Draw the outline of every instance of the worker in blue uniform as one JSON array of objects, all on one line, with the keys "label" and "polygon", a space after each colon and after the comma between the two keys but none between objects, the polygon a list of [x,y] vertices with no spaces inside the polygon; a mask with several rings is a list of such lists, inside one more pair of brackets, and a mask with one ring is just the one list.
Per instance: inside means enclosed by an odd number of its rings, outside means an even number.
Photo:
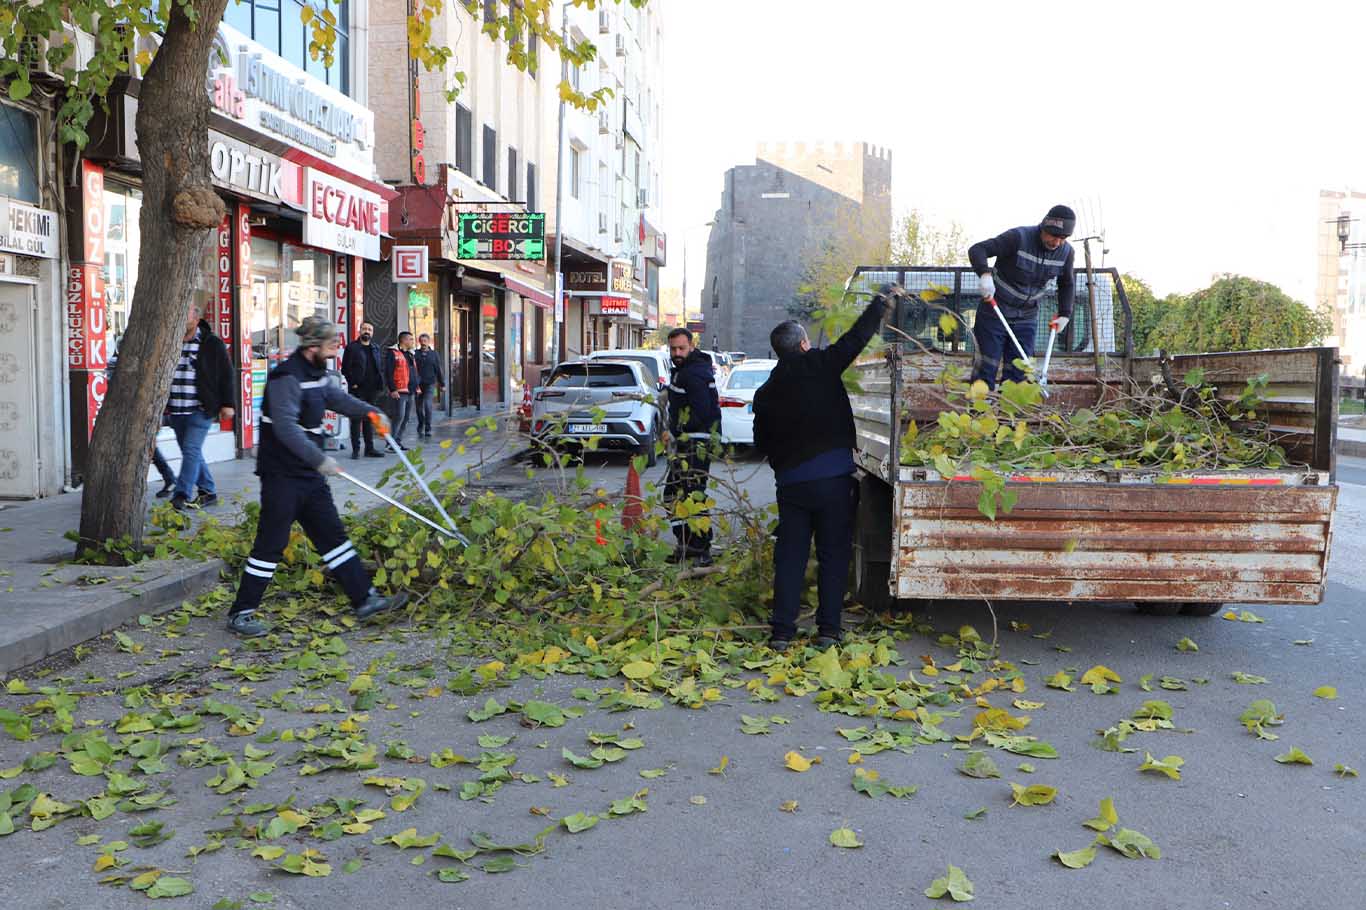
[{"label": "worker in blue uniform", "polygon": [[[994,390],[998,373],[1003,371],[1002,380],[1024,381],[1024,373],[1014,364],[1019,355],[1000,317],[991,311],[993,300],[1029,359],[1034,353],[1039,301],[1046,295],[1050,283],[1056,284],[1057,314],[1050,322],[1050,329],[1063,332],[1071,318],[1074,298],[1074,251],[1067,239],[1073,232],[1077,220],[1072,209],[1063,205],[1053,206],[1039,224],[1012,228],[995,237],[970,246],[968,254],[972,269],[979,277],[981,302],[977,309],[973,332],[978,350],[972,379],[981,379]],[[987,261],[995,258],[994,273]]]},{"label": "worker in blue uniform", "polygon": [[381,595],[374,587],[338,515],[326,477],[340,473],[338,463],[323,451],[324,430],[322,426],[324,411],[332,410],[355,420],[369,420],[375,414],[387,433],[387,421],[373,405],[346,394],[327,370],[328,359],[337,356],[339,327],[323,317],[309,316],[296,329],[299,345],[290,357],[271,371],[263,394],[256,473],[261,477],[261,506],[257,532],[227,623],[228,629],[244,637],[260,636],[270,630],[255,614],[280,561],[295,521],[299,522],[331,574],[342,584],[360,619],[368,619],[406,604],[407,594]]}]

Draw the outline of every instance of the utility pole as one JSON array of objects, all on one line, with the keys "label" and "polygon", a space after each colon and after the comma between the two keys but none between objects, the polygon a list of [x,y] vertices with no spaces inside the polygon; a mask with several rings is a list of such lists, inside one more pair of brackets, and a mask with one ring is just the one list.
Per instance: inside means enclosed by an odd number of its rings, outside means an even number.
[{"label": "utility pole", "polygon": [[[555,248],[555,288],[554,311],[553,352],[556,363],[562,358],[563,326],[565,317],[564,288],[564,276],[562,262],[563,236],[565,228],[563,218],[564,151],[566,106],[565,99],[561,95],[558,108],[558,119],[555,218],[556,235]],[[562,83],[569,80],[569,62],[565,52],[568,42],[568,19],[570,0],[561,0],[562,10],[562,22],[560,55],[562,63]]]}]

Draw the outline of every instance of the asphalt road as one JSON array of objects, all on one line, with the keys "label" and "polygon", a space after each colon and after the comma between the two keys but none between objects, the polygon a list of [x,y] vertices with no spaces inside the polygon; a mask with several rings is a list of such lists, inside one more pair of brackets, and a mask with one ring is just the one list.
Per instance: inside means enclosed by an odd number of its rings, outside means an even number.
[{"label": "asphalt road", "polygon": [[[756,703],[744,688],[724,688],[723,699],[700,711],[672,706],[613,714],[573,696],[575,687],[601,688],[621,682],[549,675],[471,697],[414,698],[413,690],[392,681],[362,727],[371,742],[403,741],[420,756],[443,748],[477,756],[481,734],[508,735],[517,770],[541,776],[537,783],[509,783],[489,800],[460,800],[457,791],[480,772],[462,764],[440,769],[386,757],[372,774],[420,777],[452,786],[451,793],[430,789],[401,815],[355,771],[305,776],[283,761],[238,803],[294,801],[303,808],[333,797],[360,797],[390,812],[371,832],[327,842],[297,834],[279,840],[292,854],[311,846],[324,852],[334,872],[318,879],[286,874],[232,845],[192,860],[185,853],[234,821],[218,814],[229,800],[205,785],[222,768],[169,766],[145,780],[179,801],[155,812],[66,820],[45,831],[20,830],[4,839],[0,894],[22,895],[25,908],[142,907],[145,898],[90,871],[100,847],[75,845],[81,835],[124,840],[140,821],[161,821],[175,836],[155,846],[122,851],[135,864],[174,870],[194,883],[195,893],[170,905],[206,907],[225,897],[248,907],[324,908],[377,906],[563,908],[935,906],[922,892],[953,863],[974,882],[978,908],[1355,908],[1363,905],[1361,871],[1366,860],[1366,781],[1335,776],[1334,764],[1366,767],[1366,622],[1362,608],[1366,589],[1366,463],[1344,464],[1327,597],[1320,606],[1255,606],[1262,623],[1139,615],[1130,606],[998,605],[1003,658],[1021,670],[1027,687],[1029,733],[1056,746],[1057,760],[993,753],[1002,779],[972,779],[955,771],[964,754],[947,742],[867,755],[862,762],[891,784],[919,786],[914,797],[872,799],[851,789],[850,742],[837,732],[873,721],[819,711],[808,696]],[[373,662],[414,667],[435,657],[431,642],[397,635],[348,637],[347,672],[300,687],[289,673],[261,682],[207,667],[225,653],[242,662],[250,656],[213,621],[197,618],[173,642],[134,627],[127,632],[144,653],[126,654],[107,642],[66,674],[81,691],[124,688],[183,667],[224,688],[216,697],[244,705],[263,697],[317,704],[334,697],[349,705],[345,680]],[[456,865],[422,850],[373,845],[372,838],[412,827],[463,848],[476,830],[513,843],[530,839],[552,818],[597,811],[648,786],[648,812],[605,820],[581,834],[554,833],[541,854],[518,858],[514,871],[443,884],[433,870]],[[1081,824],[1112,796],[1121,823],[1158,843],[1162,859],[1130,859],[1105,848],[1085,870],[1064,869],[1050,854],[1085,847],[1095,834]],[[956,656],[935,639],[968,623],[989,637],[992,618],[984,607],[953,607],[916,617],[924,630],[897,641],[902,676],[930,654],[942,667]],[[500,700],[533,698],[586,708],[585,716],[554,729],[527,729],[511,714],[472,724],[465,714],[491,694]],[[1154,698],[1170,704],[1174,730],[1130,734],[1123,754],[1094,748],[1095,736]],[[585,755],[588,731],[617,731],[645,742],[623,760],[592,771],[573,768],[560,757],[561,746]],[[71,774],[63,761],[3,783],[9,789],[28,781],[66,802],[99,792],[105,781]],[[1047,688],[1043,680],[1062,669],[1075,676],[1099,663],[1123,677],[1115,695]],[[1271,699],[1285,718],[1272,742],[1249,734],[1237,719],[1253,699]],[[23,744],[0,732],[0,770],[60,744],[52,733]],[[341,721],[344,715],[266,710],[262,731]],[[1057,787],[1053,805],[1012,808],[1009,782]],[[624,480],[623,458],[591,456],[584,474],[606,489]],[[1183,757],[1180,780],[1138,770],[1146,754]],[[767,469],[751,463],[737,487],[756,497],[773,493]],[[221,720],[210,718],[201,735],[240,756],[250,737],[225,737]],[[742,735],[740,713],[789,718],[766,735]],[[78,710],[78,720],[116,720],[127,710],[113,698]],[[552,481],[513,470],[485,479],[528,491]],[[951,709],[943,729],[966,734],[977,709],[969,701]],[[859,850],[835,849],[827,836],[847,825],[864,844]],[[824,760],[803,774],[783,768],[788,750]],[[1314,759],[1312,767],[1274,761],[1293,746]],[[18,710],[38,697],[0,694],[0,707]],[[1265,677],[1261,685],[1234,682],[1234,672]],[[1160,689],[1163,676],[1184,680],[1184,690]],[[1324,684],[1337,687],[1336,701],[1313,696]],[[1198,643],[1198,652],[1176,649],[1183,637]],[[639,777],[645,769],[668,769],[656,780]],[[548,772],[567,776],[567,786],[554,787]],[[274,742],[280,759],[296,747]],[[438,659],[438,683],[450,675]],[[158,660],[168,646],[183,652]]]}]

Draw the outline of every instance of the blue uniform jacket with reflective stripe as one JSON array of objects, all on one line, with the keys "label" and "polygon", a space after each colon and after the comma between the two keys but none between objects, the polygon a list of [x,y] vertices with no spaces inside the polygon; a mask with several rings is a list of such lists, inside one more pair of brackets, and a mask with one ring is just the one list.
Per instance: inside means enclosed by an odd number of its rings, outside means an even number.
[{"label": "blue uniform jacket with reflective stripe", "polygon": [[1057,281],[1058,315],[1071,317],[1074,296],[1073,247],[1065,240],[1056,250],[1050,251],[1043,246],[1039,225],[1011,228],[994,238],[976,243],[969,248],[968,255],[974,271],[980,275],[989,271],[987,259],[995,257],[994,271],[997,301],[1007,316],[1031,314],[1037,311],[1038,301],[1044,294],[1049,281]]},{"label": "blue uniform jacket with reflective stripe", "polygon": [[690,434],[709,435],[720,426],[721,416],[712,360],[703,351],[693,350],[681,365],[674,367],[671,374],[668,401],[669,423],[670,432],[678,439]]}]

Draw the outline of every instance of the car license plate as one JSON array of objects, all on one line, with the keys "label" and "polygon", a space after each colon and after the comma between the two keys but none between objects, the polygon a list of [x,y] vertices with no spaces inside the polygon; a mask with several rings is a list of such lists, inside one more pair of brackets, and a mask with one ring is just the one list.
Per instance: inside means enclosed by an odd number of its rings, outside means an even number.
[{"label": "car license plate", "polygon": [[606,424],[568,424],[568,431],[573,434],[605,434],[608,428]]}]

